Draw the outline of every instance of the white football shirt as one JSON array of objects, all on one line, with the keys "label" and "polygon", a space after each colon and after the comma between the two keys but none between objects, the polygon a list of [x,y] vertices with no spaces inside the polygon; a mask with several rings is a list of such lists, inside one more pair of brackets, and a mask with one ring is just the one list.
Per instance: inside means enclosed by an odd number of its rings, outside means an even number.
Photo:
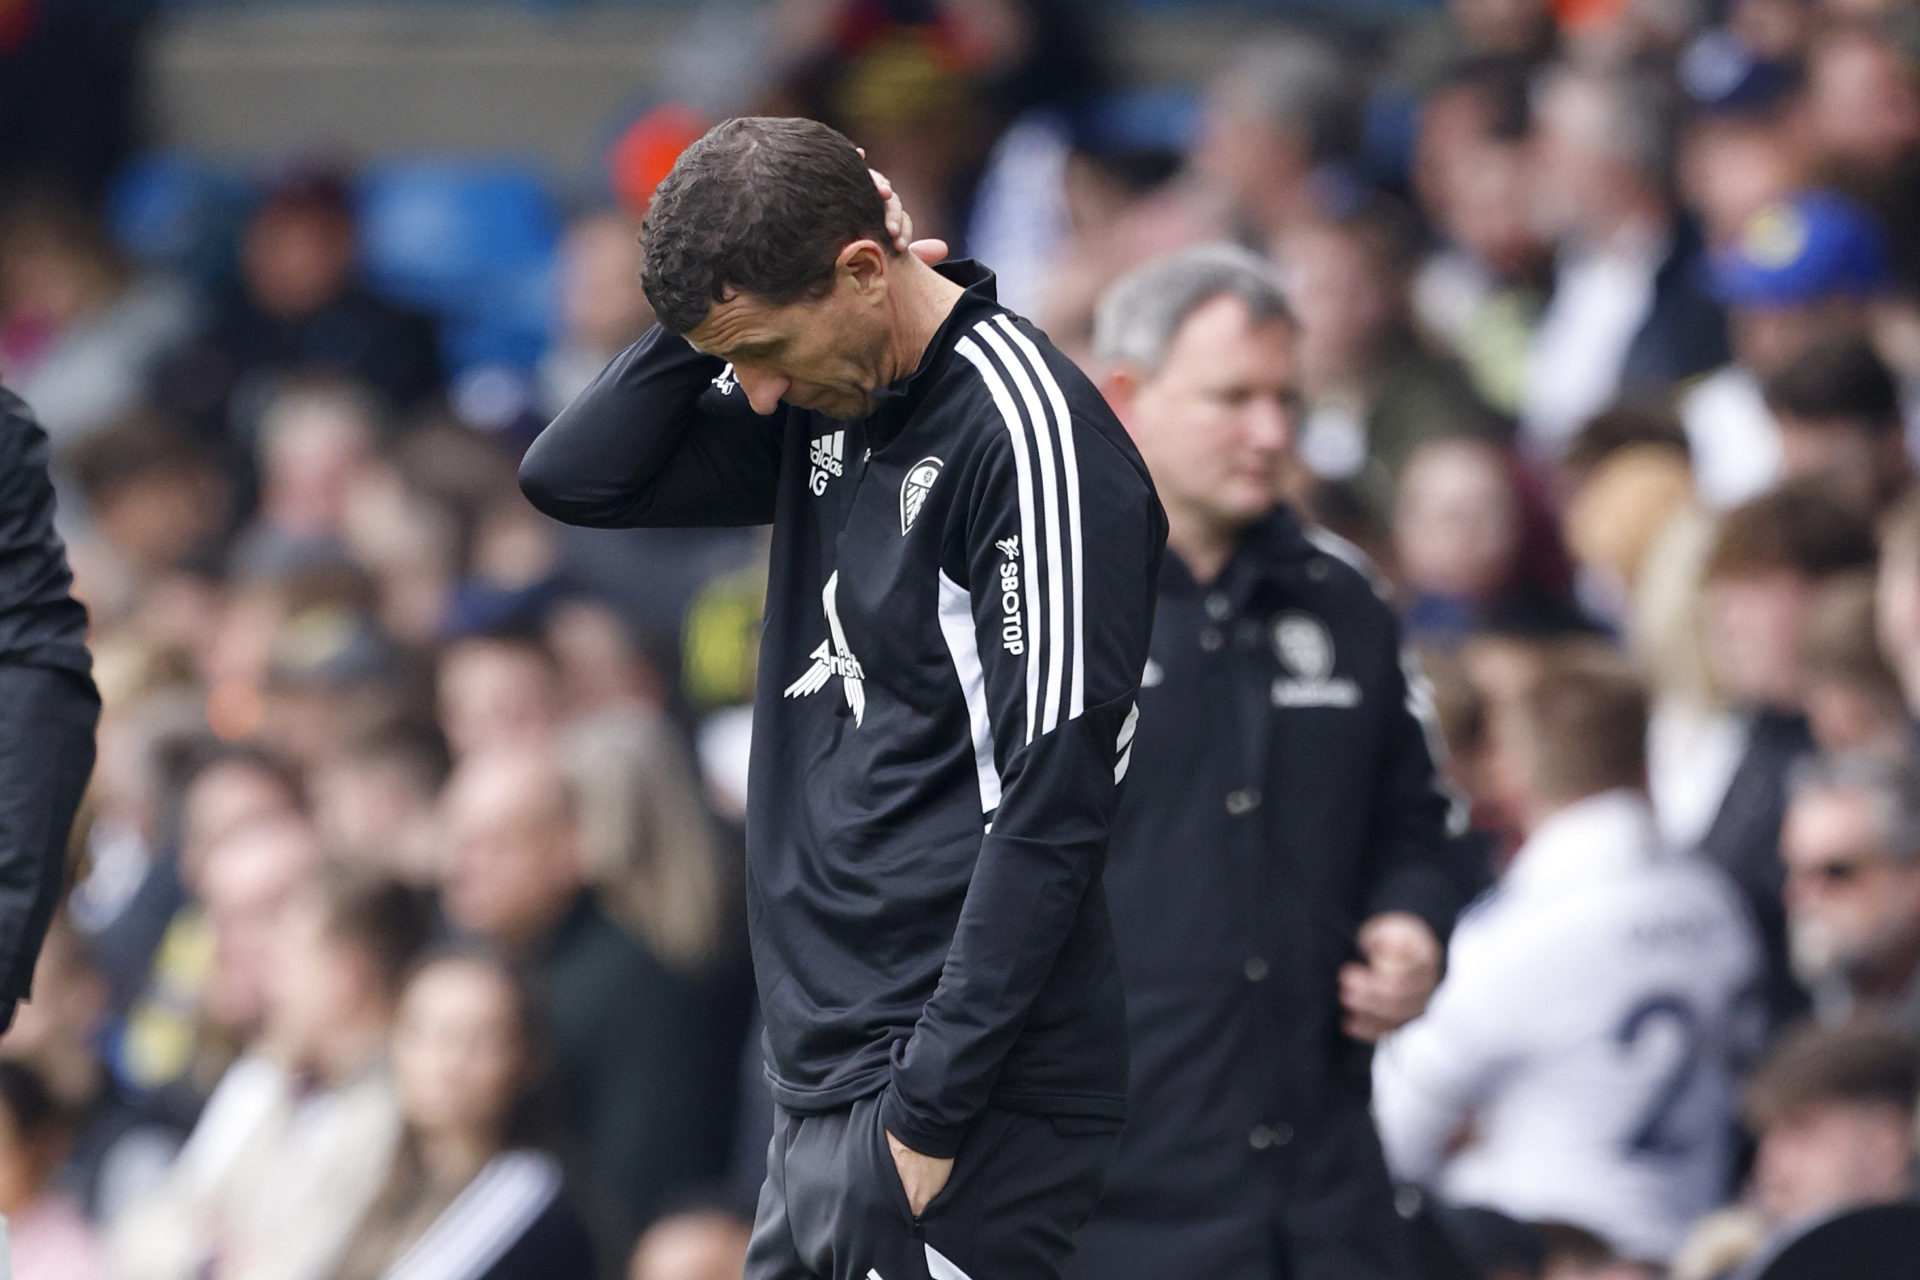
[{"label": "white football shirt", "polygon": [[1757,948],[1734,891],[1703,863],[1661,851],[1650,806],[1638,792],[1613,791],[1579,802],[1546,820],[1522,848],[1499,888],[1462,918],[1450,945],[1448,973],[1425,1015],[1385,1041],[1375,1059],[1375,1106],[1384,1146],[1395,1177],[1431,1186],[1449,1203],[1490,1207],[1527,1222],[1569,1222],[1602,1236],[1626,1257],[1664,1263],[1692,1221],[1719,1204],[1727,1175],[1736,1068],[1757,1036]]}]

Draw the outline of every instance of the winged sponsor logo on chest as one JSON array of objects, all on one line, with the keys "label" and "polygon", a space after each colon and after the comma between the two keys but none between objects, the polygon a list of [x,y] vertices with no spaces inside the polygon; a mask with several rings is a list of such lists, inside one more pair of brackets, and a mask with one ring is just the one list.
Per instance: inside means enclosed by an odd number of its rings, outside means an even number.
[{"label": "winged sponsor logo on chest", "polygon": [[1274,706],[1284,708],[1351,708],[1360,705],[1360,690],[1355,680],[1335,675],[1336,653],[1331,633],[1318,618],[1297,609],[1278,616],[1271,625],[1271,640],[1282,674],[1273,681],[1270,695]]}]

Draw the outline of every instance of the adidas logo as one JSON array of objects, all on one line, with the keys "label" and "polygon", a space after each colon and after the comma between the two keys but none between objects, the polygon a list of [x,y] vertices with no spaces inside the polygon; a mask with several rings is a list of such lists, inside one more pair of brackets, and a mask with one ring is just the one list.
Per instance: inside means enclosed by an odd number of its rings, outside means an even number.
[{"label": "adidas logo", "polygon": [[809,453],[811,468],[809,478],[809,490],[816,496],[822,495],[829,480],[842,476],[844,468],[844,428],[814,439],[811,443]]}]

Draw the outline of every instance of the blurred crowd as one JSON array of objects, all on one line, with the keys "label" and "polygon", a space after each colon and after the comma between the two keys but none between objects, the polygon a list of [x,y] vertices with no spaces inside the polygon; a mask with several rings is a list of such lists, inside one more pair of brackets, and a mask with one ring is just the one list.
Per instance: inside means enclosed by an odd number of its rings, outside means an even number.
[{"label": "blurred crowd", "polygon": [[[383,1277],[421,1253],[497,1259],[488,1274],[718,1280],[738,1275],[768,1125],[744,954],[738,843],[765,552],[757,532],[562,530],[521,499],[513,470],[530,435],[650,323],[634,240],[645,175],[569,191],[541,350],[519,363],[475,361],[432,308],[382,293],[362,270],[356,174],[304,161],[252,174],[232,227],[164,263],[108,228],[108,175],[62,167],[75,154],[119,159],[137,130],[105,118],[93,148],[0,146],[0,376],[35,408],[53,441],[63,517],[105,706],[97,771],[72,843],[73,885],[16,1025],[0,1042],[0,1195],[20,1280]],[[1497,879],[1520,834],[1497,727],[1536,669],[1573,652],[1628,665],[1650,702],[1645,777],[1662,844],[1715,865],[1744,903],[1763,977],[1714,1018],[1751,1029],[1709,1116],[1736,1151],[1711,1214],[1650,1236],[1643,1221],[1525,1222],[1511,1211],[1469,1248],[1481,1275],[1708,1279],[1747,1267],[1783,1229],[1847,1207],[1913,1199],[1920,1004],[1920,10],[1892,0],[1456,0],[1368,30],[1255,23],[1205,82],[1179,90],[1119,80],[1087,15],[1040,0],[782,0],[764,13],[772,55],[730,109],[825,118],[863,144],[928,234],[997,269],[1002,296],[1081,358],[1106,285],[1163,252],[1225,238],[1268,256],[1299,318],[1306,397],[1284,460],[1294,504],[1375,557],[1422,659],[1488,878]],[[1446,1197],[1473,1138],[1396,1171]],[[0,58],[42,39],[30,7],[0,24]]]}]

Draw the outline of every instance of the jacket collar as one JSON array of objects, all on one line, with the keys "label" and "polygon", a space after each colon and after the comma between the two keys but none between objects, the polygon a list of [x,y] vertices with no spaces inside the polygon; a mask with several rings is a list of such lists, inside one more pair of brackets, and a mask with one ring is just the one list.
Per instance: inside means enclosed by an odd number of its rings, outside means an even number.
[{"label": "jacket collar", "polygon": [[1504,880],[1507,886],[1524,890],[1551,890],[1609,879],[1655,860],[1660,849],[1651,806],[1643,793],[1622,787],[1585,798],[1553,814],[1538,827],[1517,852]]},{"label": "jacket collar", "polygon": [[984,316],[1000,310],[995,275],[976,260],[960,260],[936,265],[933,270],[965,289],[926,348],[918,367],[904,379],[877,389],[873,396],[875,408],[868,422],[874,448],[897,434],[941,377],[950,362],[954,347],[966,328]]},{"label": "jacket collar", "polygon": [[1264,589],[1286,586],[1304,563],[1318,553],[1298,515],[1284,502],[1267,515],[1246,528],[1218,579],[1204,588],[1196,582],[1187,564],[1175,553],[1162,558],[1161,589],[1171,594],[1188,595],[1216,591],[1225,593],[1239,609],[1247,605]]}]

